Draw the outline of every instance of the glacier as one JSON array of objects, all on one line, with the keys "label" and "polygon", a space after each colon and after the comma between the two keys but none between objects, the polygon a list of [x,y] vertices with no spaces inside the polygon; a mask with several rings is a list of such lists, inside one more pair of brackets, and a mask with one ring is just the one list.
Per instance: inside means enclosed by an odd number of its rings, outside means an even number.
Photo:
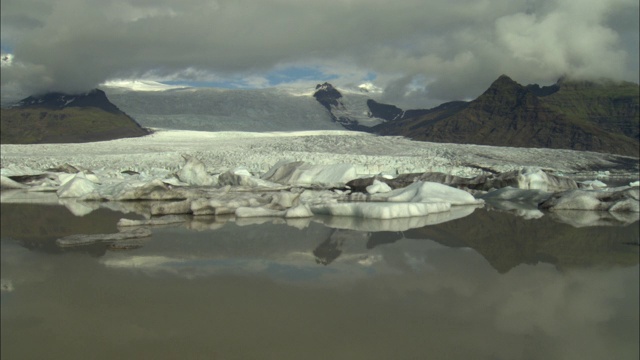
[{"label": "glacier", "polygon": [[291,131],[314,130],[345,130],[340,124],[333,122],[328,112],[311,96],[294,94],[285,89],[274,88],[264,89],[175,88],[159,90],[132,91],[127,88],[112,85],[103,87],[110,101],[144,127],[208,131],[240,131],[261,132],[286,130]]}]

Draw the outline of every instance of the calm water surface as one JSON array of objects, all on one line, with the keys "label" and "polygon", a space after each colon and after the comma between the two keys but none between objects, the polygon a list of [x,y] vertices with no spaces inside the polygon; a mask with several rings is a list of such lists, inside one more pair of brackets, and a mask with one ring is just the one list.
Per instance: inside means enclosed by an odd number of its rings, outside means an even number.
[{"label": "calm water surface", "polygon": [[577,227],[557,222],[549,216],[529,220],[504,212],[477,209],[467,217],[403,231],[366,231],[354,229],[393,229],[393,224],[344,224],[323,217],[287,223],[270,219],[241,220],[202,218],[175,225],[152,228],[152,237],[129,243],[127,251],[106,244],[60,249],[54,240],[68,235],[117,232],[116,220],[133,215],[101,209],[84,216],[73,216],[65,207],[21,204],[2,204],[1,270],[2,274],[1,359],[610,359],[639,359],[638,225]]}]

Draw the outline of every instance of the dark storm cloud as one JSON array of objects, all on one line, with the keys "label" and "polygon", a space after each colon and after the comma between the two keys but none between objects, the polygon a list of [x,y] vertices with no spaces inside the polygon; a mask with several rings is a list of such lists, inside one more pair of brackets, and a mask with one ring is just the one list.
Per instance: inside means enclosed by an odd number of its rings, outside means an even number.
[{"label": "dark storm cloud", "polygon": [[379,84],[389,86],[388,97],[427,96],[434,100],[460,99],[476,96],[503,72],[524,83],[535,82],[549,83],[566,74],[578,77],[606,77],[638,81],[638,2],[628,0],[583,1],[557,0],[532,0],[441,1],[403,0],[395,2],[372,0],[344,0],[308,1],[304,0],[134,1],[59,0],[55,2],[32,0],[2,0],[2,50],[13,54],[12,64],[2,63],[2,91],[21,90],[31,92],[54,90],[72,92],[87,90],[107,80],[117,78],[148,77],[197,80],[197,78],[258,77],[275,68],[310,65],[338,75],[357,67],[364,74],[376,73]]}]

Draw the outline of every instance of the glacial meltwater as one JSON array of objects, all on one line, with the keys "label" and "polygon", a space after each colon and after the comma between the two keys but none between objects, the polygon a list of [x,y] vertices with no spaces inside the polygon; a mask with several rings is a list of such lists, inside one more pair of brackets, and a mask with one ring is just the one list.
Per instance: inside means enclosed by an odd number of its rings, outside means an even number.
[{"label": "glacial meltwater", "polygon": [[141,219],[139,215],[100,208],[83,216],[75,216],[63,205],[1,204],[1,359],[371,359],[639,359],[639,233],[637,221],[617,223],[615,218],[599,219],[596,213],[592,226],[568,221],[553,214],[527,218],[513,213],[482,208],[469,210],[469,215],[448,221],[435,218],[417,227],[398,222],[314,217],[300,220],[185,217],[184,222],[150,227],[151,237],[62,247],[55,240],[77,234],[106,234],[118,232],[117,223],[120,218]]}]

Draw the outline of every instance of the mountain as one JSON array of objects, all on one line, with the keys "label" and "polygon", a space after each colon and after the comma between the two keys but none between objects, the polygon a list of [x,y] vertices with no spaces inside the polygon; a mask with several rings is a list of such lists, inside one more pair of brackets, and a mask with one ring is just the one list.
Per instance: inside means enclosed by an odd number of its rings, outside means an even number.
[{"label": "mountain", "polygon": [[318,84],[314,93],[313,96],[319,103],[327,109],[332,120],[347,129],[359,131],[366,131],[368,127],[361,125],[358,118],[359,116],[351,111],[354,107],[345,105],[346,99],[334,86],[326,82],[323,84]]},{"label": "mountain", "polygon": [[258,132],[281,131],[326,130],[345,130],[370,131],[372,126],[397,119],[397,112],[416,115],[415,111],[404,111],[392,105],[381,104],[375,100],[380,93],[377,89],[360,88],[356,89],[338,89],[328,83],[318,84],[314,91],[282,88],[245,89],[197,88],[192,87],[172,88],[163,88],[159,84],[123,83],[112,83],[102,86],[111,101],[145,127],[175,129],[209,131],[243,131]]},{"label": "mountain", "polygon": [[137,137],[146,135],[150,132],[143,128],[133,119],[111,103],[103,91],[95,89],[87,93],[74,95],[59,93],[50,93],[39,96],[31,96],[22,100],[9,108],[0,109],[0,144],[60,143],[70,143],[100,141],[129,137]]},{"label": "mountain", "polygon": [[84,94],[75,95],[53,92],[38,96],[30,96],[20,101],[13,106],[15,108],[40,108],[54,110],[61,110],[65,108],[75,107],[84,108],[91,107],[103,110],[110,113],[118,114],[122,112],[110,101],[102,90],[95,89]]},{"label": "mountain", "polygon": [[[637,223],[625,226],[601,226],[579,227],[569,226],[555,221],[553,213],[540,218],[523,221],[515,221],[500,211],[477,211],[466,218],[404,231],[401,237],[405,239],[429,239],[449,247],[460,248],[472,248],[484,257],[499,273],[503,274],[522,264],[535,264],[542,263],[553,264],[558,270],[567,270],[573,268],[592,267],[595,263],[602,267],[637,266],[639,261],[637,248],[624,244],[623,240],[631,234],[637,238],[638,234]],[[508,229],[518,236],[504,236],[504,229]]]},{"label": "mountain", "polygon": [[[477,144],[520,147],[558,148],[595,151],[638,156],[639,132],[639,88],[637,84],[605,82],[580,82],[563,79],[550,86],[529,85],[523,86],[506,76],[500,76],[483,94],[473,101],[451,101],[431,109],[404,110],[394,105],[380,102],[381,92],[376,89],[367,92],[363,89],[337,88],[329,83],[318,84],[314,89],[291,89],[277,88],[255,89],[231,89],[172,87],[159,84],[114,84],[103,87],[111,102],[131,116],[144,127],[209,131],[247,131],[352,130],[372,132],[382,135],[397,135],[424,141]],[[80,99],[53,94],[49,98],[41,97],[23,99],[22,106],[41,106],[44,102],[51,108],[95,103],[96,99]]]},{"label": "mountain", "polygon": [[332,120],[350,130],[370,132],[373,127],[387,122],[398,120],[421,115],[429,110],[413,110],[405,111],[394,105],[386,104],[381,103],[371,98],[374,95],[365,89],[359,89],[359,92],[347,91],[343,94],[331,84],[325,83],[316,85],[316,90],[313,95],[315,99],[327,109],[331,116]]},{"label": "mountain", "polygon": [[381,135],[395,135],[423,141],[474,144],[498,146],[567,149],[611,153],[638,157],[639,147],[639,103],[640,93],[638,84],[606,82],[575,82],[562,79],[555,85],[548,87],[534,85],[522,86],[503,74],[478,98],[469,102],[452,102],[443,104],[413,117],[407,117],[375,126],[370,130]]}]

